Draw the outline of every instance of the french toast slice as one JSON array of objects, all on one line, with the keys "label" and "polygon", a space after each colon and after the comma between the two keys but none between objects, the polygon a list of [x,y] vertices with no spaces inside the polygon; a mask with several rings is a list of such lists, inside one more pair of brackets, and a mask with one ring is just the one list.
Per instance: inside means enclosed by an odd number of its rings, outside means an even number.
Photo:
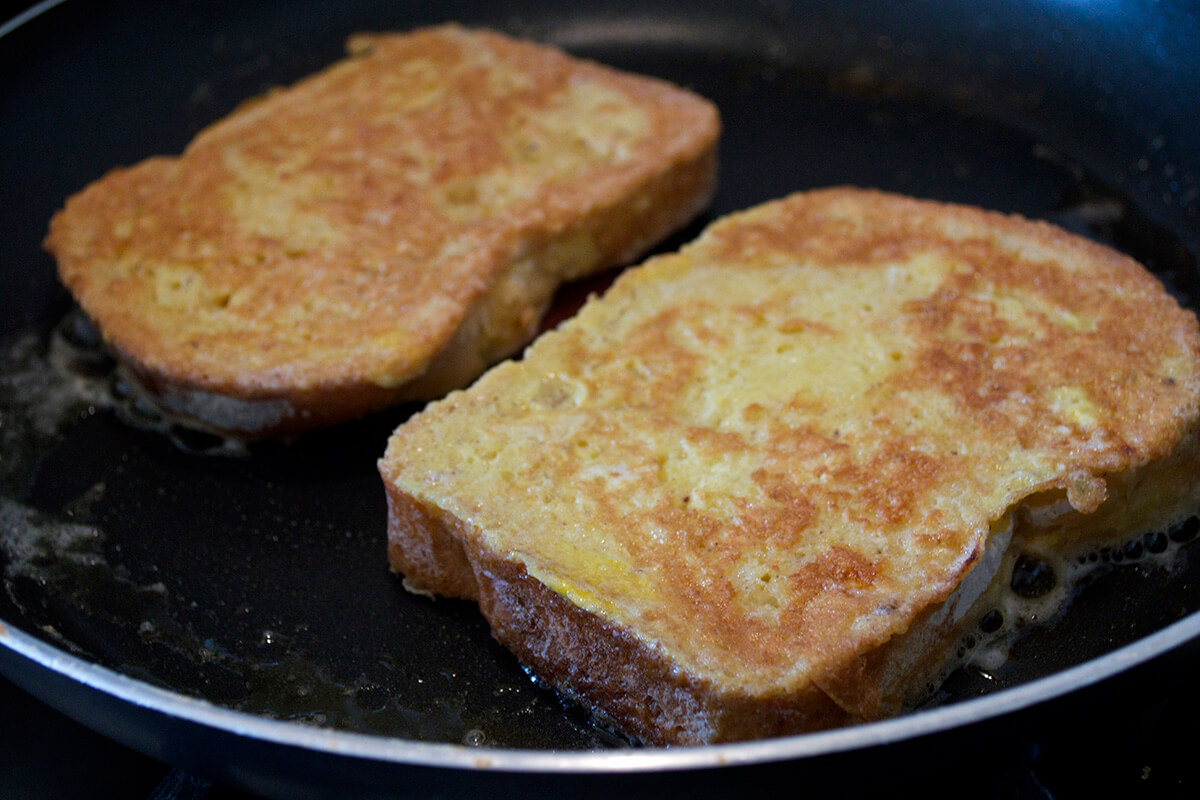
[{"label": "french toast slice", "polygon": [[348,40],[349,57],[304,80],[244,104],[197,135],[180,157],[157,157],[111,172],[69,199],[51,221],[46,246],[57,259],[61,279],[132,374],[166,410],[222,431],[252,437],[294,433],[347,420],[400,401],[430,399],[462,385],[529,341],[558,284],[631,261],[703,210],[714,191],[719,117],[713,104],[676,86],[568,56],[560,50],[487,31],[447,25],[396,34],[360,34]]},{"label": "french toast slice", "polygon": [[389,503],[388,557],[411,590],[476,600],[497,638],[536,674],[629,736],[653,744],[690,744],[781,735],[870,720],[897,713],[927,690],[1021,552],[1068,557],[1180,523],[1200,507],[1200,338],[1195,317],[1132,259],[1047,224],[985,211],[848,187],[793,195],[716,221],[692,244],[624,272],[607,292],[525,351],[397,427],[379,464]]}]

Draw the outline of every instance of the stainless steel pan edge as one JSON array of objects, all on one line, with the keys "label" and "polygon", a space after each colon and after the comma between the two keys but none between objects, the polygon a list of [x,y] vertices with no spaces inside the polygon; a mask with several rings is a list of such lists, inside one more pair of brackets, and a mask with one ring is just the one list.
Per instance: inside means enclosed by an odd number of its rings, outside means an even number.
[{"label": "stainless steel pan edge", "polygon": [[[833,755],[897,750],[906,743],[948,734],[1057,699],[1151,661],[1200,637],[1200,617],[1192,615],[1112,653],[1021,686],[898,719],[839,731],[713,748],[584,752],[483,749],[367,736],[277,721],[235,711],[143,683],[73,656],[0,622],[0,671],[35,694],[104,734],[158,758],[272,797],[470,795],[481,788],[497,793],[504,787],[529,787],[520,776],[539,775],[538,789],[569,786],[574,792],[612,795],[614,787],[628,789],[628,780],[688,774],[690,794],[721,794],[740,778],[739,767],[783,765],[798,774]],[[1117,96],[1122,118],[1134,121],[1119,134],[1140,143],[1107,151],[1099,140],[1060,138],[1056,144],[1080,160],[1088,171],[1143,194],[1172,193],[1172,203],[1144,203],[1139,210],[1177,232],[1195,253],[1198,248],[1195,154],[1187,151],[1184,130],[1197,120],[1200,104],[1188,104],[1186,90],[1192,83],[1181,78],[1195,58],[1170,66],[1172,84],[1182,92],[1172,107],[1150,107],[1149,101]],[[1042,104],[1028,121],[1032,131],[1058,129],[1057,122],[1093,106],[1119,61],[1131,66],[1131,56],[1124,51],[1098,65],[1062,67],[1078,69],[1079,106],[1049,110]],[[1009,87],[1033,82],[1031,61],[1013,57],[1021,66],[1013,74],[994,69],[995,83],[980,87],[972,108],[982,114]],[[519,26],[532,35],[586,45],[590,33],[551,18],[528,17]],[[878,4],[898,27],[893,46],[880,59],[882,77],[904,74],[902,2]],[[1094,28],[1076,32],[1078,42],[1090,36],[1102,47],[1112,33],[1097,21]],[[725,196],[723,202],[734,207],[752,199],[735,193]],[[1165,2],[1164,27],[1182,6]],[[980,16],[996,13],[997,3],[980,4]],[[1113,3],[1112,8],[1146,8],[1147,3]],[[992,31],[1014,22],[992,19]],[[42,12],[60,3],[47,1],[36,9]],[[1170,164],[1183,165],[1171,176],[1164,171]],[[1143,167],[1131,152],[1145,152]],[[950,191],[970,193],[957,185]]]},{"label": "stainless steel pan edge", "polygon": [[[161,760],[281,797],[328,796],[331,784],[353,792],[385,791],[389,795],[415,783],[412,768],[453,771],[458,781],[462,771],[485,775],[621,776],[783,763],[907,742],[997,718],[1079,691],[1161,657],[1200,637],[1200,613],[1195,613],[1157,632],[1099,658],[1010,689],[889,720],[823,732],[760,741],[700,747],[660,748],[576,752],[492,749],[410,741],[310,727],[234,711],[141,682],[66,653],[27,634],[0,624],[0,670],[20,685],[103,734]],[[146,715],[159,715],[165,720],[149,725],[136,719]],[[329,768],[344,776],[333,784],[324,781]],[[265,748],[268,758],[258,749],[246,749],[247,738]],[[228,747],[224,737],[242,738],[237,747]],[[280,757],[290,765],[285,772],[276,769]]]}]

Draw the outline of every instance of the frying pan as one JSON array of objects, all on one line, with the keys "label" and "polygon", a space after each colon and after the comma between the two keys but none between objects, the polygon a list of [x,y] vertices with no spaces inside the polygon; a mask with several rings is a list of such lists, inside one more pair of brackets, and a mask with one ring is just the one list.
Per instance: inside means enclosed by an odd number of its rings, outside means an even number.
[{"label": "frying pan", "polygon": [[661,248],[675,247],[716,216],[800,189],[832,184],[859,184],[1048,219],[1137,256],[1189,306],[1200,300],[1200,91],[1200,22],[1186,3],[1143,0],[791,2],[409,2],[93,2],[44,3],[0,31],[0,562],[0,673],[104,735],[172,764],[266,796],[475,796],[482,792],[568,792],[580,796],[676,792],[723,797],[761,779],[865,793],[914,775],[932,792],[935,776],[973,774],[1006,761],[1022,731],[1080,713],[1090,687],[1195,661],[1200,625],[1199,567],[1190,528],[1174,531],[1169,546],[1110,552],[1065,612],[1018,641],[1002,667],[959,670],[931,702],[902,718],[831,732],[707,748],[634,749],[537,684],[491,638],[473,605],[408,595],[384,565],[384,498],[374,468],[390,430],[414,410],[408,406],[293,441],[239,446],[172,426],[131,397],[39,249],[47,221],[65,197],[113,166],[180,150],[198,130],[248,97],[316,70],[339,56],[345,36],[357,30],[393,30],[453,19],[558,44],[576,54],[675,81],[716,100],[724,116],[721,187],[708,215]]}]

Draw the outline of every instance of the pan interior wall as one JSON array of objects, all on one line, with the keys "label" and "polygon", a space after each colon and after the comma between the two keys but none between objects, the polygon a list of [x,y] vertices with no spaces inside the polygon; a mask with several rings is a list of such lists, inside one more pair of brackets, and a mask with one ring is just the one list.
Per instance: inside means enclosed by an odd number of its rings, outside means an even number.
[{"label": "pan interior wall", "polygon": [[[153,684],[251,713],[346,730],[414,739],[523,748],[588,749],[624,745],[533,682],[491,637],[473,605],[410,596],[385,568],[383,495],[374,467],[389,431],[414,409],[405,407],[288,444],[237,446],[174,426],[139,404],[55,280],[53,264],[40,248],[46,222],[63,198],[113,166],[180,149],[197,130],[247,97],[316,69],[339,54],[344,33],[442,21],[442,5],[374,3],[230,4],[65,5],[0,40],[0,74],[21,77],[0,102],[0,231],[5,230],[0,317],[0,619],[66,650]],[[1197,305],[1199,105],[1188,103],[1181,72],[1200,61],[1185,37],[1198,26],[1166,2],[1150,20],[1100,19],[1082,4],[962,3],[944,15],[932,4],[893,2],[847,9],[843,4],[585,3],[554,7],[463,3],[460,18],[559,43],[579,54],[673,80],[716,100],[724,117],[720,190],[707,219],[803,188],[850,183],[1042,217],[1126,251],[1148,265],[1188,304]],[[1200,608],[1192,547],[1177,568],[1126,563],[1090,585],[1055,629],[1024,638],[1003,672],[957,672],[934,700],[942,704],[1031,680],[1108,651]],[[1162,81],[1150,86],[1131,69],[1135,58],[1150,57]]]}]

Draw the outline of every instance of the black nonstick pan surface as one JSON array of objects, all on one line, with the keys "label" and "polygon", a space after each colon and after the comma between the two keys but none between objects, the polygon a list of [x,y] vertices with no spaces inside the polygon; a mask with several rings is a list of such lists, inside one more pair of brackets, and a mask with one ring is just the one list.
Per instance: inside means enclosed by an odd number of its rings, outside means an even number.
[{"label": "black nonstick pan surface", "polygon": [[[395,30],[454,19],[559,44],[575,54],[676,81],[716,101],[724,119],[720,189],[708,215],[661,249],[687,241],[711,218],[797,190],[833,184],[858,184],[1048,219],[1138,257],[1192,308],[1200,301],[1200,22],[1193,7],[1179,2],[781,2],[255,2],[109,3],[45,3],[0,38],[0,674],[107,736],[184,769],[268,796],[475,796],[480,792],[569,792],[581,796],[673,791],[727,796],[750,780],[784,780],[846,792],[877,790],[936,751],[942,759],[1003,761],[1015,732],[1055,717],[1042,711],[1130,670],[1149,669],[1165,658],[1195,660],[1200,592],[1194,525],[1106,554],[1064,614],[1019,640],[1006,663],[960,670],[926,706],[901,719],[842,731],[723,747],[662,750],[632,748],[541,687],[495,642],[473,605],[410,595],[385,565],[385,501],[375,466],[391,430],[414,410],[409,406],[293,441],[238,445],[174,426],[134,399],[55,277],[53,261],[39,248],[49,218],[66,197],[114,166],[181,149],[198,130],[250,96],[308,74],[340,56],[345,36],[359,30]],[[567,308],[592,285],[565,290],[560,308]]]}]

